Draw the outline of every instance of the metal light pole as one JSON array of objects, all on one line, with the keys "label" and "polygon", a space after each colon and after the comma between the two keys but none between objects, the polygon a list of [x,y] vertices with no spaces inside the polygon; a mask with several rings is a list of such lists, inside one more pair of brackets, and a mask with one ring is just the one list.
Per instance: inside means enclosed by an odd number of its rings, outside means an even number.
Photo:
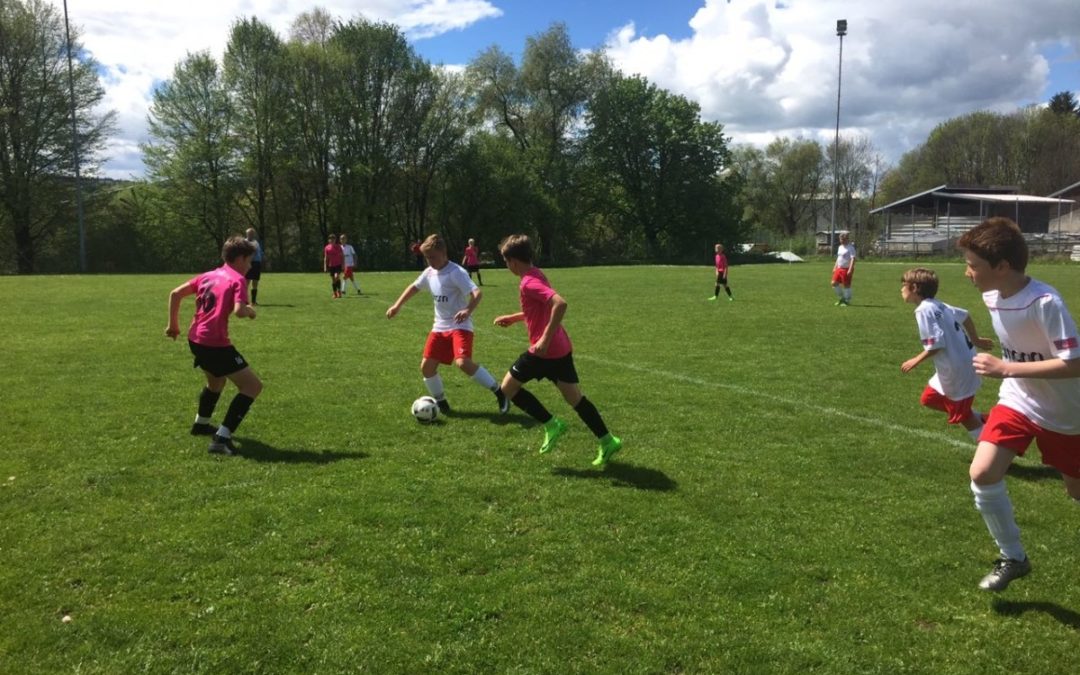
[{"label": "metal light pole", "polygon": [[72,54],[72,47],[68,17],[67,0],[63,1],[66,34],[70,101],[75,183],[79,237],[79,268],[82,273],[86,273],[86,248],[82,190],[81,183],[79,145],[76,115],[76,108],[73,77]]},{"label": "metal light pole", "polygon": [[842,73],[842,58],[843,38],[847,32],[847,20],[837,20],[836,29],[839,40],[838,79],[836,125],[833,153],[833,181],[832,210],[830,226],[830,252],[835,243],[836,215],[836,208],[838,196],[838,150],[840,115],[840,104]]}]

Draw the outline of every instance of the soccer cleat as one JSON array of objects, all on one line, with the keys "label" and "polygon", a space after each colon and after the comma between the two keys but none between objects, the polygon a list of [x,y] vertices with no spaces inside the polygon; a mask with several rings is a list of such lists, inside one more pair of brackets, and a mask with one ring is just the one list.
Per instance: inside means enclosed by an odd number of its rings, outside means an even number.
[{"label": "soccer cleat", "polygon": [[731,296],[729,296],[728,299],[729,302],[733,302],[734,300],[735,299]]},{"label": "soccer cleat", "polygon": [[236,448],[231,438],[224,438],[216,434],[212,438],[207,451],[212,454],[217,454],[232,455],[236,454]]},{"label": "soccer cleat", "polygon": [[622,443],[621,439],[610,434],[608,434],[601,442],[597,457],[593,460],[592,465],[600,467],[604,467],[612,457],[622,449]]},{"label": "soccer cleat", "polygon": [[444,414],[448,414],[451,412],[451,408],[448,402],[444,399],[436,400],[440,412]]},{"label": "soccer cleat", "polygon": [[838,307],[843,305],[844,304],[843,300],[837,300],[833,305]]},{"label": "soccer cleat", "polygon": [[715,301],[719,298],[715,295],[708,298],[709,301]]},{"label": "soccer cleat", "polygon": [[500,414],[506,415],[510,409],[511,403],[510,401],[501,390],[502,389],[497,388],[494,393],[497,400]]},{"label": "soccer cleat", "polygon": [[218,427],[212,424],[206,423],[194,423],[191,428],[190,434],[194,436],[211,436],[216,434]]},{"label": "soccer cleat", "polygon": [[568,428],[565,422],[557,418],[553,418],[545,424],[545,440],[540,450],[540,454],[545,454],[550,452],[555,449],[560,438],[564,435]]},{"label": "soccer cleat", "polygon": [[1011,581],[1027,575],[1031,570],[1031,564],[1028,557],[1021,561],[1003,557],[994,561],[994,567],[990,573],[983,577],[979,584],[980,590],[995,591],[1001,591],[1006,589]]}]

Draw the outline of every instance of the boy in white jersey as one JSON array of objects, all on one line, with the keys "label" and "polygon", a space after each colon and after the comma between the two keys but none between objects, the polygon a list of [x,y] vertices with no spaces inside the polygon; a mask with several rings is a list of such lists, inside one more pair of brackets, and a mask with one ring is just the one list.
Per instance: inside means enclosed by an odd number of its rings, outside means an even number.
[{"label": "boy in white jersey", "polygon": [[839,245],[837,249],[837,256],[832,275],[831,283],[837,297],[836,306],[849,306],[852,296],[851,285],[855,264],[856,253],[855,246],[849,243],[848,233],[839,234]]},{"label": "boy in white jersey", "polygon": [[348,241],[347,234],[341,233],[339,240],[342,250],[344,265],[344,270],[341,282],[341,288],[344,292],[345,281],[351,282],[358,295],[362,293],[355,279],[354,272],[357,258],[355,249]]},{"label": "boy in white jersey", "polygon": [[1007,218],[990,218],[963,235],[957,245],[965,251],[966,275],[982,293],[1002,349],[1003,359],[980,353],[973,358],[974,371],[981,376],[1002,379],[998,404],[991,409],[969,472],[976,505],[1002,554],[978,586],[983,590],[1003,591],[1012,580],[1030,573],[1031,565],[1024,550],[1004,481],[1007,470],[1016,456],[1023,455],[1033,439],[1037,442],[1044,463],[1061,471],[1067,493],[1080,504],[1080,335],[1060,295],[1054,288],[1025,275],[1029,251],[1017,225]]},{"label": "boy in white jersey", "polygon": [[981,382],[974,370],[972,363],[976,346],[982,349],[992,349],[992,340],[978,337],[977,329],[966,310],[948,305],[935,298],[940,283],[935,273],[927,268],[915,268],[905,272],[902,277],[901,295],[905,302],[917,305],[915,315],[923,351],[901,364],[901,371],[907,373],[929,358],[934,358],[935,373],[922,393],[920,403],[924,406],[948,413],[948,424],[963,424],[973,439],[978,440],[983,424],[983,415],[972,411],[972,403]]},{"label": "boy in white jersey", "polygon": [[436,233],[424,240],[420,250],[428,266],[413,283],[408,286],[385,314],[389,320],[399,312],[402,305],[422,289],[430,291],[434,299],[435,320],[424,349],[421,368],[426,388],[445,414],[451,411],[446,399],[442,380],[437,371],[439,364],[454,364],[479,384],[495,394],[501,414],[509,411],[509,402],[490,373],[472,360],[473,330],[471,316],[483,295],[463,268],[449,260],[445,241]]}]

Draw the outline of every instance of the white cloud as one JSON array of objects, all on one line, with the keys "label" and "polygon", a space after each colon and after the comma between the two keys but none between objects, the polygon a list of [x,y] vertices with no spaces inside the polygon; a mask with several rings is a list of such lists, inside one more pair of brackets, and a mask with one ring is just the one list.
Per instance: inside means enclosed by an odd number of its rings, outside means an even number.
[{"label": "white cloud", "polygon": [[[154,83],[170,78],[175,67],[187,53],[207,50],[218,58],[223,53],[231,26],[237,18],[255,16],[285,37],[292,22],[300,14],[319,5],[336,18],[347,20],[360,16],[370,20],[391,22],[399,26],[411,40],[462,29],[478,21],[500,15],[501,11],[489,0],[330,0],[312,3],[295,0],[187,0],[183,2],[160,2],[156,0],[85,0],[68,4],[71,23],[81,29],[83,45],[107,71],[104,108],[117,111],[118,133],[109,146],[105,174],[118,179],[141,175],[144,170],[137,144],[147,138],[146,118]],[[61,0],[50,0],[61,11]]]},{"label": "white cloud", "polygon": [[686,39],[639,35],[632,23],[614,31],[607,41],[608,54],[622,71],[646,76],[652,82],[699,102],[705,118],[720,121],[737,142],[761,143],[781,134],[831,140],[835,129],[839,38],[835,35],[835,20],[848,20],[848,35],[844,38],[840,133],[865,133],[892,160],[924,139],[930,130],[943,119],[981,109],[1006,111],[1045,98],[1050,65],[1041,52],[1055,44],[1075,56],[1080,38],[1080,12],[1076,0],[1029,0],[1024,3],[975,0],[878,0],[858,3],[838,0],[791,0],[785,3],[744,0],[708,0],[688,21],[693,33]]}]

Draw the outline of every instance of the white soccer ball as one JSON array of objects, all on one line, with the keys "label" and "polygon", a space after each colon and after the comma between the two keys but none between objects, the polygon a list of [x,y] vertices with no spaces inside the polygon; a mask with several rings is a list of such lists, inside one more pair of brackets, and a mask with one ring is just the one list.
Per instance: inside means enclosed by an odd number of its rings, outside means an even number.
[{"label": "white soccer ball", "polygon": [[411,408],[412,413],[416,420],[422,423],[429,423],[435,421],[438,416],[439,408],[436,400],[430,396],[422,396],[414,401]]}]

